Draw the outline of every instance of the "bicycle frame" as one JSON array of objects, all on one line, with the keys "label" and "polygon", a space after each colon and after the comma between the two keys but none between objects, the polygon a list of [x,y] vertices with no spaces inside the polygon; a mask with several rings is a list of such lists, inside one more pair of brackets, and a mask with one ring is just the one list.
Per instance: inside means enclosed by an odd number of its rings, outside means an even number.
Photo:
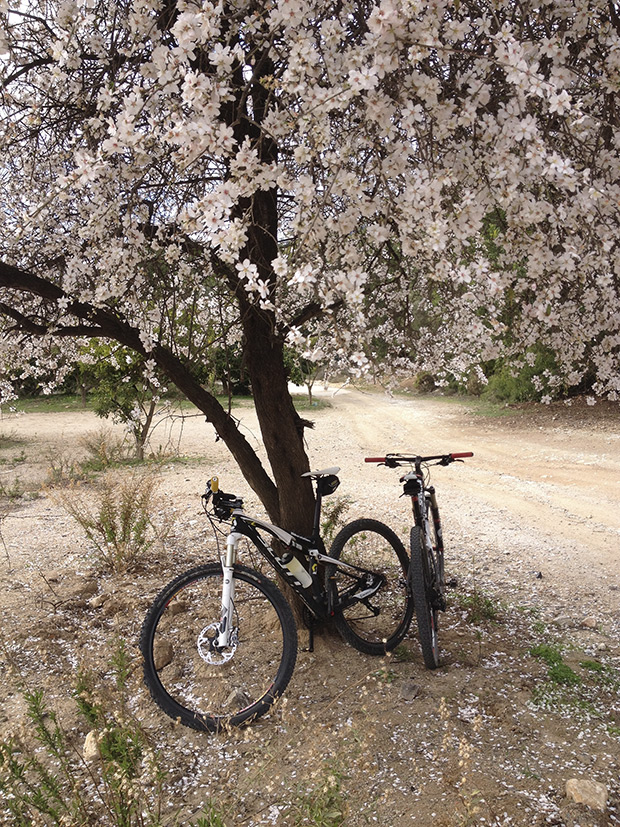
[{"label": "bicycle frame", "polygon": [[[386,581],[383,575],[341,561],[326,555],[323,541],[319,536],[307,537],[286,531],[263,520],[252,517],[245,513],[242,508],[234,508],[232,512],[232,526],[226,542],[226,552],[221,558],[223,574],[222,609],[217,648],[230,646],[233,631],[234,597],[234,567],[237,562],[238,546],[241,539],[246,537],[253,542],[266,560],[300,598],[313,617],[324,620],[357,601],[372,597]],[[326,590],[318,573],[318,564],[330,564],[346,572],[353,584],[334,606],[331,592]],[[257,529],[264,530],[288,550],[300,551],[310,561],[309,571],[300,563],[296,573],[287,566],[293,556],[292,552],[279,556],[263,538]],[[317,514],[320,508],[320,499],[317,498]]]},{"label": "bicycle frame", "polygon": [[[393,468],[406,464],[413,465],[413,470],[405,474],[400,480],[404,485],[403,494],[411,497],[414,523],[418,527],[427,551],[427,558],[432,559],[439,568],[437,572],[440,583],[443,579],[443,538],[438,505],[434,486],[425,484],[423,464],[432,463],[446,466],[455,461],[474,456],[472,452],[460,452],[447,454],[430,456],[408,456],[401,454],[388,454],[384,457],[365,458],[365,462],[375,462]],[[434,608],[444,610],[446,606],[443,589],[436,590],[433,599]],[[429,522],[429,508],[433,522],[436,544],[435,549],[433,547]]]},{"label": "bicycle frame", "polygon": [[[414,524],[419,526],[428,535],[428,511],[430,507],[438,540],[442,541],[441,526],[435,489],[433,485],[426,486],[421,461],[414,463],[415,470],[404,475],[400,480],[404,485],[403,494],[411,497]],[[424,506],[422,505],[420,495],[424,495]]]},{"label": "bicycle frame", "polygon": [[[403,494],[411,497],[414,524],[420,528],[421,536],[428,553],[442,569],[443,565],[443,537],[439,510],[434,486],[425,486],[424,475],[420,463],[415,463],[415,470],[403,476],[400,481],[404,483]],[[432,519],[435,532],[436,548],[433,548],[429,520]],[[443,596],[437,595],[438,607],[445,611],[445,601]],[[442,571],[439,576],[444,576]]]}]

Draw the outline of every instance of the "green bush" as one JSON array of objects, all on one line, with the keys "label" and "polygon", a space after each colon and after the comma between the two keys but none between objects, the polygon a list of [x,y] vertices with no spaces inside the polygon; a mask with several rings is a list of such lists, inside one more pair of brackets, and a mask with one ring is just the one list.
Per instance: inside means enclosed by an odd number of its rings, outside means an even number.
[{"label": "green bush", "polygon": [[[557,367],[555,357],[552,351],[541,346],[536,346],[530,350],[530,358],[533,364],[512,365],[505,361],[499,360],[487,366],[485,371],[489,381],[482,394],[496,401],[512,404],[533,401],[540,401],[545,394],[556,396],[558,391],[551,391],[545,381],[545,370],[554,375],[557,371]],[[535,377],[541,377],[543,384],[542,388],[534,381]]]},{"label": "green bush", "polygon": [[17,827],[85,827],[90,824],[105,827],[179,827],[226,827],[219,808],[208,799],[195,819],[182,818],[182,804],[165,813],[172,795],[162,757],[151,742],[147,733],[129,709],[130,687],[127,679],[136,667],[124,639],[116,639],[109,663],[114,681],[103,687],[93,673],[79,670],[73,695],[77,708],[89,731],[85,738],[83,728],[65,729],[59,715],[46,701],[42,689],[21,690],[27,709],[27,720],[17,728],[17,734],[0,739],[0,823]]},{"label": "green bush", "polygon": [[414,379],[414,387],[417,392],[422,393],[430,393],[436,389],[436,382],[433,374],[428,371],[422,371],[417,373]]},{"label": "green bush", "polygon": [[96,494],[90,487],[74,486],[64,490],[58,497],[58,501],[83,529],[95,552],[97,562],[103,569],[118,572],[126,571],[137,565],[155,542],[163,540],[169,531],[170,521],[165,510],[158,507],[156,496],[158,481],[153,473],[135,473],[129,476],[106,475],[99,485]]}]

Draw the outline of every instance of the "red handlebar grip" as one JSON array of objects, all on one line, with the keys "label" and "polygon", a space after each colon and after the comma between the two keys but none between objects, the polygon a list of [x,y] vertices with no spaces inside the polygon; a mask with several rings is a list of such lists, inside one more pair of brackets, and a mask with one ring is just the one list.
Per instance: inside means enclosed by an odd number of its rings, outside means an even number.
[{"label": "red handlebar grip", "polygon": [[380,463],[385,461],[385,457],[371,458],[373,457],[366,457],[364,461],[368,463],[372,462],[373,463]]},{"label": "red handlebar grip", "polygon": [[450,456],[454,459],[461,458],[470,457],[474,456],[473,452],[462,452],[460,453],[451,453],[451,455]]}]

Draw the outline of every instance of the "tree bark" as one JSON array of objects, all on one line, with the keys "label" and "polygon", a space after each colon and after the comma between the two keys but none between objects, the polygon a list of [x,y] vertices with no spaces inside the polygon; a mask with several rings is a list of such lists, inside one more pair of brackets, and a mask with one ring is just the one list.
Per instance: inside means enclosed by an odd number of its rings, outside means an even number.
[{"label": "tree bark", "polygon": [[248,344],[246,357],[252,384],[253,398],[264,444],[279,494],[279,523],[284,528],[309,534],[312,530],[314,497],[311,480],[300,475],[309,470],[309,464],[304,444],[304,424],[295,409],[288,388],[288,381],[284,366],[283,343],[271,334],[268,327],[258,314],[249,313],[244,323],[244,328]]}]

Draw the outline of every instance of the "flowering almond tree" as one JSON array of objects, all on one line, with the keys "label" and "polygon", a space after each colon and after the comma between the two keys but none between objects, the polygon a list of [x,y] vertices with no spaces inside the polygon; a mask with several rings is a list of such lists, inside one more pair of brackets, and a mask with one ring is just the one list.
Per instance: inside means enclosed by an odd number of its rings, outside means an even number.
[{"label": "flowering almond tree", "polygon": [[[301,421],[287,391],[283,345],[293,345],[315,358],[335,355],[361,372],[377,361],[391,371],[423,368],[458,373],[497,355],[534,360],[533,347],[541,341],[555,353],[556,370],[539,379],[550,389],[591,375],[597,393],[618,396],[617,354],[620,339],[618,212],[620,201],[620,20],[613,0],[460,0],[320,0],[204,0],[0,0],[2,199],[0,274],[3,355],[7,371],[60,372],[82,337],[105,337],[135,350],[163,372],[206,414],[272,517],[298,529],[309,528],[313,491],[299,475],[308,468]],[[199,383],[196,369],[210,346],[236,341],[242,346],[271,471],[267,471],[225,410]]]}]

